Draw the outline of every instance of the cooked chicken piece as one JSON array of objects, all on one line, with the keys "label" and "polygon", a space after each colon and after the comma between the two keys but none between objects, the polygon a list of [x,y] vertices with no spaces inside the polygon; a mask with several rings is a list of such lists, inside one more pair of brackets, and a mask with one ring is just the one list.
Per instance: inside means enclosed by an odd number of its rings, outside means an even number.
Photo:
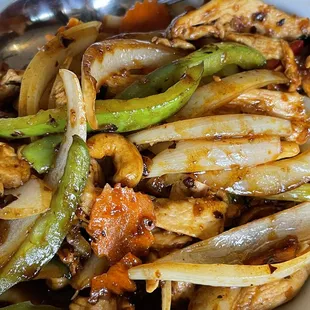
[{"label": "cooked chicken piece", "polygon": [[287,302],[296,296],[308,277],[308,272],[306,269],[302,269],[291,275],[281,280],[266,284],[265,285],[239,288],[214,287],[202,286],[193,297],[189,306],[189,310],[211,310],[215,309],[220,310],[268,310],[273,309]]},{"label": "cooked chicken piece", "polygon": [[88,298],[84,297],[77,297],[77,298],[73,300],[69,307],[69,310],[103,310],[101,309],[108,310],[117,310],[117,302],[115,298],[111,297],[107,298],[109,299],[104,299],[100,298],[96,304],[91,304],[88,302]]},{"label": "cooked chicken piece", "polygon": [[282,49],[283,51],[283,55],[282,62],[285,68],[285,75],[289,78],[290,82],[289,92],[293,92],[297,90],[297,89],[301,84],[301,77],[296,63],[294,54],[291,48],[287,42],[283,40],[281,40]]},{"label": "cooked chicken piece", "polygon": [[173,280],[172,285],[172,302],[173,304],[177,304],[191,299],[194,293],[195,286],[193,283],[181,282],[174,282]]},{"label": "cooked chicken piece", "polygon": [[196,49],[194,45],[184,40],[178,38],[169,40],[170,39],[159,37],[153,37],[151,41],[152,43],[164,45],[168,47],[176,48],[186,50],[194,50]]},{"label": "cooked chicken piece", "polygon": [[119,93],[120,93],[133,83],[138,80],[142,78],[144,75],[136,74],[132,74],[128,71],[124,71],[118,74],[114,74],[112,78],[107,80],[106,83],[107,88],[108,86],[107,93],[107,97],[109,98],[114,96]]},{"label": "cooked chicken piece", "polygon": [[20,86],[23,74],[24,71],[16,71],[12,69],[9,69],[3,77],[1,78],[0,83],[0,107],[5,103],[13,99],[18,96],[20,88]]},{"label": "cooked chicken piece", "polygon": [[267,37],[262,35],[256,34],[240,33],[236,33],[232,32],[225,35],[225,40],[237,42],[254,48],[262,53],[266,59],[275,59],[280,60],[283,56],[283,52],[281,42],[279,39]]},{"label": "cooked chicken piece", "polygon": [[292,40],[304,35],[310,34],[310,23],[308,18],[300,18],[283,12],[258,0],[212,0],[204,5],[199,9],[188,13],[174,20],[168,31],[169,38],[180,38],[184,40],[195,40],[205,36],[212,36],[224,38],[227,32],[242,32],[250,33],[254,31],[259,34],[266,35],[271,37]]},{"label": "cooked chicken piece", "polygon": [[0,142],[0,187],[9,188],[15,188],[20,186],[24,183],[29,180],[30,176],[30,166],[25,160],[19,159],[15,152],[13,148],[8,145],[4,143]]},{"label": "cooked chicken piece", "polygon": [[231,107],[236,109],[236,107],[240,108],[240,112],[250,113],[255,114],[264,114],[274,116],[291,120],[306,120],[307,116],[304,105],[302,96],[296,92],[289,93],[277,91],[273,91],[265,89],[254,89],[246,92],[234,99],[223,108],[224,109]]},{"label": "cooked chicken piece", "polygon": [[170,231],[202,239],[206,239],[221,233],[224,229],[225,214],[227,209],[227,203],[220,201],[210,200],[206,198],[189,198],[181,200],[157,199],[154,202],[156,221],[156,226]]},{"label": "cooked chicken piece", "polygon": [[187,199],[185,198],[191,197],[200,198],[204,198],[209,197],[207,198],[212,199],[216,196],[215,193],[210,190],[210,187],[200,182],[195,180],[189,176],[190,177],[181,178],[183,179],[172,183],[173,184],[170,192],[169,199],[174,200]]},{"label": "cooked chicken piece", "polygon": [[227,33],[225,36],[225,40],[238,42],[254,48],[261,52],[265,57],[268,61],[270,59],[281,60],[284,66],[286,75],[290,81],[290,86],[289,91],[291,92],[295,91],[301,84],[301,77],[296,63],[294,54],[289,44],[285,41],[274,38],[270,38],[262,35],[254,34]]},{"label": "cooked chicken piece", "polygon": [[153,249],[159,251],[163,250],[166,251],[170,252],[175,249],[182,248],[193,240],[190,236],[181,235],[172,232],[159,229],[155,229],[157,230],[153,232],[154,240],[154,242],[151,247]]}]

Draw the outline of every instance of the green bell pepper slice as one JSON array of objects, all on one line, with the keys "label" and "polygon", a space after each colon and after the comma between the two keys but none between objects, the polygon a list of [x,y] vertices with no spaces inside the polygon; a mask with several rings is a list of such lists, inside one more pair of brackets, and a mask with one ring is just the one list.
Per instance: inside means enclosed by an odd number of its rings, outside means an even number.
[{"label": "green bell pepper slice", "polygon": [[[160,122],[170,117],[180,110],[188,101],[198,86],[202,75],[203,69],[202,63],[198,65],[187,69],[186,72],[177,83],[169,88],[166,92],[140,99],[136,98],[128,100],[113,99],[109,100],[100,100],[96,101],[96,115],[100,131],[127,132],[142,129]],[[13,139],[30,137],[64,132],[66,123],[66,113],[65,109],[49,109],[51,110],[41,111],[34,115],[27,116],[8,119],[0,119],[0,137]],[[91,131],[89,125],[87,131]]]},{"label": "green bell pepper slice", "polygon": [[203,62],[204,66],[204,71],[203,76],[210,76],[221,70],[228,65],[235,64],[246,70],[257,68],[265,65],[266,60],[260,52],[250,47],[236,43],[222,42],[223,43],[218,43],[207,45],[183,58],[177,60],[152,72],[142,79],[134,82],[115,98],[122,99],[141,98],[149,96],[165,90],[175,83],[185,71],[186,67],[191,67]]},{"label": "green bell pepper slice", "polygon": [[20,151],[24,159],[26,159],[30,164],[39,174],[46,173],[52,166],[55,160],[56,154],[55,149],[62,141],[62,135],[49,135],[27,145]]},{"label": "green bell pepper slice", "polygon": [[32,229],[23,243],[5,266],[0,271],[0,295],[14,285],[20,282],[33,278],[45,264],[49,262],[54,256],[61,245],[71,226],[71,223],[73,218],[82,193],[85,187],[90,165],[90,159],[87,146],[83,140],[77,136],[74,136],[72,144],[70,148],[63,176],[51,200],[50,209],[37,220]]}]

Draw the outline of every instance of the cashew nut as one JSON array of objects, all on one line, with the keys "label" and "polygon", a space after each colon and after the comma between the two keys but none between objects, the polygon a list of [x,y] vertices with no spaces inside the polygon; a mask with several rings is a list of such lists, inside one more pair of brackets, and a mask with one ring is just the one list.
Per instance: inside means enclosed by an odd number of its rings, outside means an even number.
[{"label": "cashew nut", "polygon": [[113,160],[116,170],[113,180],[116,183],[120,183],[125,186],[131,187],[135,187],[139,182],[142,176],[143,170],[143,162],[142,157],[136,147],[130,142],[126,140],[123,136],[116,134],[111,134],[101,133],[103,134],[98,134],[88,139],[87,144],[90,152],[90,156],[96,159],[100,159],[106,156],[111,156]]}]

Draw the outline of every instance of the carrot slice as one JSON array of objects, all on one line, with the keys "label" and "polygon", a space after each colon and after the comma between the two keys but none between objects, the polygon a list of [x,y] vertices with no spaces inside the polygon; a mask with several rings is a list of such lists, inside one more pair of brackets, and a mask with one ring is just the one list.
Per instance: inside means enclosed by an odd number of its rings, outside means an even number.
[{"label": "carrot slice", "polygon": [[131,9],[127,11],[122,21],[121,28],[121,32],[132,32],[139,31],[144,32],[158,30],[162,30],[166,28],[170,23],[172,19],[169,13],[168,8],[165,4],[160,4],[155,0],[144,0],[142,3],[136,2],[135,6]]},{"label": "carrot slice", "polygon": [[126,292],[135,292],[136,288],[135,282],[129,279],[128,274],[128,269],[141,264],[141,260],[130,253],[128,253],[117,263],[110,268],[107,273],[100,275],[94,277],[91,281],[91,294],[90,301],[95,303],[100,295],[108,293],[112,293],[120,295]]},{"label": "carrot slice", "polygon": [[155,217],[152,203],[148,196],[141,193],[135,193],[131,188],[122,188],[119,184],[112,188],[107,184],[101,194],[97,199],[92,209],[89,224],[87,230],[93,239],[92,244],[92,248],[97,256],[101,257],[106,256],[110,262],[114,263],[118,261],[125,255],[130,252],[136,255],[142,255],[146,254],[154,239],[151,230],[154,226]]}]

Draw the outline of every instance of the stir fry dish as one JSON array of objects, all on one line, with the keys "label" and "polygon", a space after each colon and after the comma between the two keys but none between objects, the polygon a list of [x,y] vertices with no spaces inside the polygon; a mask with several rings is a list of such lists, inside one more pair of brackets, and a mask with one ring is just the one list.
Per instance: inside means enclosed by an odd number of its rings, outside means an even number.
[{"label": "stir fry dish", "polygon": [[270,310],[274,309],[295,297],[307,280],[310,272],[310,20],[289,14],[259,0],[211,0],[199,8],[187,7],[181,15],[175,14],[175,5],[169,6],[146,0],[132,7],[123,17],[108,15],[101,21],[84,22],[73,18],[55,34],[46,34],[46,44],[41,47],[24,70],[17,70],[1,63],[0,86],[0,307],[7,309],[108,309]]}]

